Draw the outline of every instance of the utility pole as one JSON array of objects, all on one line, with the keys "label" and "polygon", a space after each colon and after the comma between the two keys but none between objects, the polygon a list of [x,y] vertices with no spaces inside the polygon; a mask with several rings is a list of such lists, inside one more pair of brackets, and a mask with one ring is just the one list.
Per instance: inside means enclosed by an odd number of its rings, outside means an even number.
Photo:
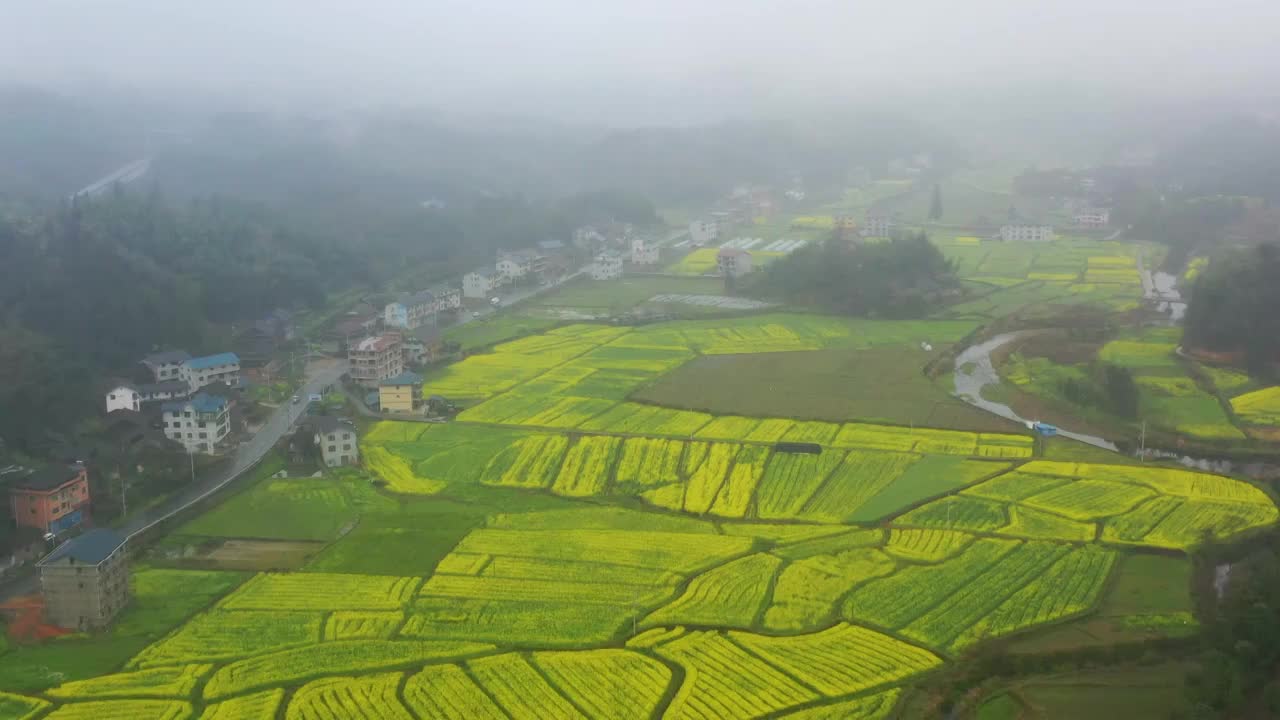
[{"label": "utility pole", "polygon": [[1142,423],[1140,435],[1140,461],[1145,463],[1145,446],[1146,424],[1145,418]]}]

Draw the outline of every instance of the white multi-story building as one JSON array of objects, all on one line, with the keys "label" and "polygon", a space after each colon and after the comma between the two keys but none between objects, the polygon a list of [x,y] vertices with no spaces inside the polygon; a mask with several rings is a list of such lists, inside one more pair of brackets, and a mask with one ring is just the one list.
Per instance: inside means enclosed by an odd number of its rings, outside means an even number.
[{"label": "white multi-story building", "polygon": [[1110,210],[1099,208],[1082,208],[1073,215],[1073,223],[1078,226],[1093,228],[1099,228],[1108,226],[1110,221]]},{"label": "white multi-story building", "polygon": [[606,251],[596,255],[593,263],[589,268],[589,273],[592,279],[598,280],[617,279],[623,276],[623,257],[616,252]]},{"label": "white multi-story building", "polygon": [[879,213],[874,213],[868,212],[865,217],[862,230],[862,235],[866,237],[889,237],[894,226],[894,221],[890,216]]},{"label": "white multi-story building", "polygon": [[717,265],[722,275],[738,278],[751,272],[753,259],[749,252],[736,248],[721,248],[717,255]]},{"label": "white multi-story building", "polygon": [[460,309],[462,305],[462,295],[461,290],[455,287],[440,286],[429,290],[435,296],[435,307],[440,312],[452,312]]},{"label": "white multi-story building", "polygon": [[211,384],[218,383],[224,383],[232,388],[239,385],[241,365],[239,357],[234,353],[230,352],[190,359],[185,363],[186,379],[192,392]]},{"label": "white multi-story building", "polygon": [[404,365],[401,336],[396,333],[385,333],[381,335],[365,338],[348,348],[349,366],[349,374],[352,380],[367,387],[377,387],[382,380],[394,377],[404,372]]},{"label": "white multi-story building", "polygon": [[401,298],[384,306],[384,325],[390,328],[414,329],[433,319],[435,314],[438,310],[435,293],[429,291],[422,291]]},{"label": "white multi-story building", "polygon": [[185,381],[185,364],[192,358],[187,352],[179,350],[156,353],[146,356],[141,362],[152,374],[155,382],[160,383],[179,380]]},{"label": "white multi-story building", "polygon": [[576,229],[573,234],[572,242],[575,247],[586,250],[591,250],[607,241],[605,237],[599,230],[592,226],[585,226]]},{"label": "white multi-story building", "polygon": [[204,393],[199,393],[185,401],[167,402],[162,406],[165,437],[180,443],[188,452],[212,454],[219,442],[226,438],[230,430],[230,405],[228,399]]},{"label": "white multi-story building", "polygon": [[1054,230],[1052,226],[1044,225],[1015,224],[1001,226],[1000,233],[1000,239],[1006,242],[1051,242],[1054,238]]},{"label": "white multi-story building", "polygon": [[359,452],[356,431],[350,421],[326,416],[315,417],[313,424],[316,432],[314,439],[320,450],[324,464],[329,467],[353,465],[359,461]]},{"label": "white multi-story building", "polygon": [[127,410],[137,412],[141,410],[141,395],[134,386],[126,384],[120,384],[110,390],[106,394],[106,412],[110,413],[119,410]]},{"label": "white multi-story building", "polygon": [[497,271],[483,268],[467,273],[463,278],[463,296],[470,298],[487,298],[500,283],[500,277]]},{"label": "white multi-story building", "polygon": [[714,243],[719,239],[720,229],[720,223],[714,219],[707,219],[691,222],[689,226],[689,233],[691,243],[696,246],[706,246]]},{"label": "white multi-story building", "polygon": [[642,238],[633,238],[631,242],[631,263],[638,265],[657,265],[660,261],[660,248]]},{"label": "white multi-story building", "polygon": [[496,270],[506,283],[514,281],[542,271],[545,264],[545,257],[536,250],[528,249],[500,252],[497,257]]}]

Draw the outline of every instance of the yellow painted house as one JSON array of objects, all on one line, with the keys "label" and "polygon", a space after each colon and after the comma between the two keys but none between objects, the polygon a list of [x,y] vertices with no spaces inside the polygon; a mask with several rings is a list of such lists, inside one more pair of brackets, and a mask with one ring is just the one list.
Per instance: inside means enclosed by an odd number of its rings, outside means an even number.
[{"label": "yellow painted house", "polygon": [[422,405],[422,390],[423,380],[421,376],[411,372],[405,372],[392,378],[384,380],[379,383],[379,405],[382,412],[398,412],[411,413]]}]

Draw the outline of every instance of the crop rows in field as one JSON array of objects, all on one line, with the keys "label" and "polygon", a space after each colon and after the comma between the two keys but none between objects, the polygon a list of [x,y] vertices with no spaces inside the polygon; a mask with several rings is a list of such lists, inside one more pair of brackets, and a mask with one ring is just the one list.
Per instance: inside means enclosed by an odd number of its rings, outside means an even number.
[{"label": "crop rows in field", "polygon": [[324,631],[324,640],[380,639],[390,639],[405,619],[402,611],[335,611],[328,616]]},{"label": "crop rows in field", "polygon": [[287,720],[409,720],[413,718],[399,701],[397,693],[402,673],[395,672],[357,677],[329,677],[313,681],[298,689],[290,701],[285,716]]},{"label": "crop rows in field", "polygon": [[142,717],[151,720],[185,720],[191,716],[192,706],[189,702],[174,700],[161,700],[129,699],[127,700],[109,700],[69,703],[61,706],[44,716],[44,720],[137,720]]},{"label": "crop rows in field", "polygon": [[779,558],[765,553],[756,553],[730,562],[696,576],[679,597],[650,614],[644,619],[643,626],[690,624],[695,625],[749,628],[754,624],[758,615],[762,612],[768,591],[783,561]]},{"label": "crop rows in field", "polygon": [[538,434],[519,439],[492,458],[486,466],[481,477],[481,483],[508,487],[547,488],[553,482],[568,444],[568,438],[562,435]]},{"label": "crop rows in field", "polygon": [[278,611],[229,611],[216,608],[196,615],[172,634],[147,647],[130,661],[129,667],[140,668],[210,661],[232,660],[272,651],[319,642],[322,638],[323,615],[319,612],[290,610]]},{"label": "crop rows in field", "polygon": [[303,681],[328,676],[390,669],[410,664],[443,661],[486,653],[493,650],[495,646],[480,643],[443,640],[352,640],[328,642],[316,645],[254,656],[222,666],[210,677],[204,689],[204,697],[208,700],[217,700],[251,691],[293,685]]},{"label": "crop rows in field", "polygon": [[732,571],[725,573],[722,563],[751,549],[751,537],[709,534],[610,530],[528,530],[480,529],[468,534],[423,586],[402,632],[410,637],[448,637],[510,641],[522,638],[547,643],[612,637],[627,621],[637,620],[676,596],[678,584],[688,575],[714,566],[731,580],[737,579]]},{"label": "crop rows in field", "polygon": [[974,541],[975,537],[967,533],[943,529],[903,528],[892,528],[884,550],[891,555],[905,560],[930,563],[939,562],[958,554]]},{"label": "crop rows in field", "polygon": [[254,577],[222,601],[220,607],[225,610],[397,610],[403,608],[422,581],[416,577],[399,577],[368,575],[320,573],[263,573]]},{"label": "crop rows in field", "polygon": [[189,697],[199,682],[213,670],[213,664],[193,664],[149,669],[105,675],[94,678],[66,683],[49,691],[48,696],[61,700],[102,699],[116,697],[149,698],[169,698],[180,699]]},{"label": "crop rows in field", "polygon": [[786,565],[778,576],[761,624],[769,630],[791,632],[818,629],[827,625],[838,615],[840,600],[853,588],[872,579],[889,575],[897,568],[893,559],[882,550],[872,547],[848,549],[834,549],[830,552],[818,552],[794,559]]},{"label": "crop rows in field", "polygon": [[893,522],[908,527],[944,528],[1036,539],[1088,541],[1098,536],[1109,542],[1184,550],[1200,541],[1207,530],[1220,538],[1273,523],[1279,515],[1267,495],[1247,483],[1219,476],[1181,470],[1042,461],[1036,461],[961,491],[960,495],[944,497],[903,514]]},{"label": "crop rows in field", "polygon": [[663,717],[704,719],[757,716],[897,682],[936,666],[940,660],[930,652],[862,628],[841,624],[817,633],[776,638],[743,632],[692,632],[661,640],[652,651],[684,668],[685,680]]},{"label": "crop rows in field", "polygon": [[1267,388],[1233,397],[1230,402],[1233,412],[1246,422],[1262,425],[1280,425],[1280,385]]},{"label": "crop rows in field", "polygon": [[1114,552],[1094,546],[1075,548],[1053,543],[979,539],[959,555],[935,565],[911,565],[886,578],[865,584],[848,596],[843,611],[846,618],[895,630],[927,646],[955,651],[981,638],[1003,634],[1075,614],[1093,606],[1116,559]]},{"label": "crop rows in field", "polygon": [[274,720],[277,716],[278,709],[284,698],[284,689],[276,688],[233,698],[220,702],[208,704],[198,720]]}]

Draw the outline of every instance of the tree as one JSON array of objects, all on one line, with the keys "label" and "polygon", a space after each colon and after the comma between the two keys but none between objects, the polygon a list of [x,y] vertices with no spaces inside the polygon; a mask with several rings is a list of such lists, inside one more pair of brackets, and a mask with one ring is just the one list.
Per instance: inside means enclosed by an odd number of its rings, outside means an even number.
[{"label": "tree", "polygon": [[940,184],[935,183],[933,187],[931,202],[928,218],[935,221],[941,219],[943,215],[943,205]]},{"label": "tree", "polygon": [[1138,414],[1139,393],[1131,372],[1127,368],[1109,364],[1104,366],[1104,383],[1113,412],[1121,417],[1136,418]]},{"label": "tree", "polygon": [[1263,372],[1280,357],[1280,305],[1280,284],[1275,281],[1280,275],[1280,245],[1264,244],[1248,250],[1229,251],[1215,256],[1207,269],[1198,277],[1193,290],[1185,321],[1184,343],[1194,347],[1227,352],[1244,352],[1252,371]]},{"label": "tree", "polygon": [[754,286],[756,293],[803,305],[818,306],[841,314],[904,317],[921,316],[946,293],[959,287],[952,265],[923,233],[896,236],[891,242],[854,246],[834,240],[801,249],[772,264]]}]

